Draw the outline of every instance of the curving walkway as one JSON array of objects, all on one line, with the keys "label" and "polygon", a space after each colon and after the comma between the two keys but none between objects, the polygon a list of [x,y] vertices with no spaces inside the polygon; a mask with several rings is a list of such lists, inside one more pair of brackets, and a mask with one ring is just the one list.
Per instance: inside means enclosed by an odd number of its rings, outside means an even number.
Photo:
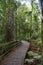
[{"label": "curving walkway", "polygon": [[16,48],[17,49],[13,48],[11,52],[7,54],[3,61],[0,63],[0,65],[23,65],[23,61],[25,57],[26,51],[28,50],[29,46],[29,42],[25,41],[22,41],[22,45]]}]

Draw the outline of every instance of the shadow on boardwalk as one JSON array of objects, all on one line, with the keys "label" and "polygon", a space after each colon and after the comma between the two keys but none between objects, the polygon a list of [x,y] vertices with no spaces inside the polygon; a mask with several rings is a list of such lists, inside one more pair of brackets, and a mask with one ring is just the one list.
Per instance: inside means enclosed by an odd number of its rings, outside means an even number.
[{"label": "shadow on boardwalk", "polygon": [[25,57],[25,55],[29,47],[29,42],[25,41],[22,41],[22,42],[21,46],[20,46],[15,49],[14,47],[10,53],[8,53],[4,59],[4,61],[3,59],[0,65],[23,65],[23,61]]}]

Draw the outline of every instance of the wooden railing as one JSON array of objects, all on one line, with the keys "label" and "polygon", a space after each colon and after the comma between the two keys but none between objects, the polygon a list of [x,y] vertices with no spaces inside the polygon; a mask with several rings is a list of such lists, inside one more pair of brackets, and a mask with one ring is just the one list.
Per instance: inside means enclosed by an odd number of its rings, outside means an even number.
[{"label": "wooden railing", "polygon": [[20,45],[21,43],[19,40],[17,41],[13,41],[6,43],[1,44],[0,47],[0,62],[2,60],[3,56],[4,56],[10,51],[11,51],[12,48],[14,47],[14,48]]}]

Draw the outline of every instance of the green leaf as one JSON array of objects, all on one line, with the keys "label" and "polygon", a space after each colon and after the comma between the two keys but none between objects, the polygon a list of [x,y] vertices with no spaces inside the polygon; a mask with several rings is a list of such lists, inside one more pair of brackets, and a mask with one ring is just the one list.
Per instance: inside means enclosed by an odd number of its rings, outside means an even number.
[{"label": "green leaf", "polygon": [[38,60],[41,59],[42,56],[41,55],[37,55],[33,57]]},{"label": "green leaf", "polygon": [[30,56],[34,56],[38,55],[38,54],[31,51],[29,51],[28,54]]},{"label": "green leaf", "polygon": [[34,62],[34,59],[25,59],[25,63],[28,62],[28,63],[33,62]]},{"label": "green leaf", "polygon": [[31,51],[30,50],[27,54],[30,56],[33,56],[35,54]]}]

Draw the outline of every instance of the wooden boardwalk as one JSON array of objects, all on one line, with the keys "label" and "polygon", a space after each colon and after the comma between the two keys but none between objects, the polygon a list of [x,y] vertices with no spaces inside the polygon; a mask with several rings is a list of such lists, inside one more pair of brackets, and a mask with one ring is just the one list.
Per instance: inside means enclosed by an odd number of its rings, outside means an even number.
[{"label": "wooden boardwalk", "polygon": [[1,61],[0,65],[23,65],[23,62],[27,51],[29,47],[29,43],[26,41],[22,41],[22,44],[18,47],[15,49],[14,47],[10,53],[8,53],[4,59],[3,61],[2,59],[2,63]]}]

